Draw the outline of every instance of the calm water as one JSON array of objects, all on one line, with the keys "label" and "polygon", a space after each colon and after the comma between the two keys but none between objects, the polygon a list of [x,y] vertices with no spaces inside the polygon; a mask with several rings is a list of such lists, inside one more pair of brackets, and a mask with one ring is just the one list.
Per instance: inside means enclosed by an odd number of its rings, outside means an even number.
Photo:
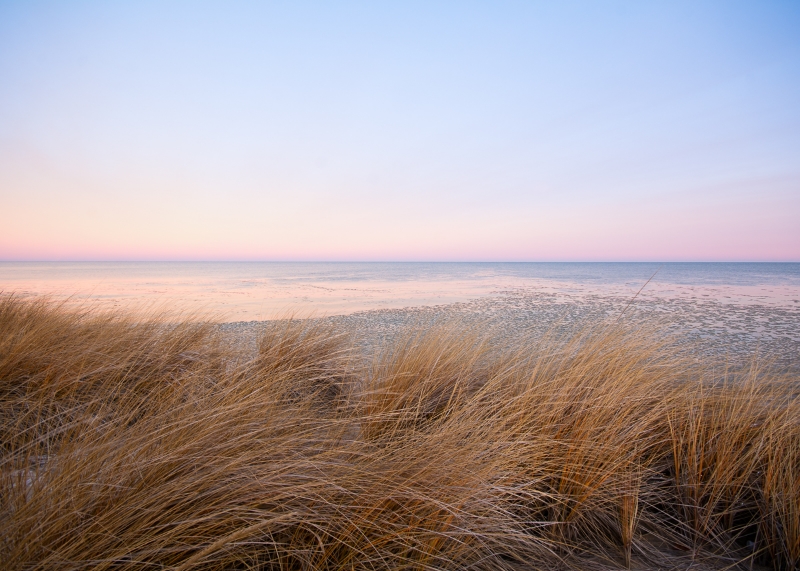
[{"label": "calm water", "polygon": [[294,309],[324,315],[346,314],[362,310],[443,304],[490,296],[499,296],[520,289],[562,295],[566,298],[597,295],[631,297],[655,274],[640,295],[645,298],[716,300],[723,303],[768,305],[774,307],[800,308],[800,263],[383,263],[135,262],[131,263],[93,262],[0,262],[0,290],[25,297],[43,294],[77,304],[89,300],[111,307],[143,308],[153,306],[211,311],[228,320],[268,319]]}]

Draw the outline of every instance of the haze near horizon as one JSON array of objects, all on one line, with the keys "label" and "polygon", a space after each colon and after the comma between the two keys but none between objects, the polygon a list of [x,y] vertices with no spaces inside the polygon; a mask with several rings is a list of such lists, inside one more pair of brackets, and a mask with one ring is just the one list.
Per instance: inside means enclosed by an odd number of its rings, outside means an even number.
[{"label": "haze near horizon", "polygon": [[0,2],[0,260],[429,260],[566,261],[713,260],[800,261],[800,4],[791,2],[559,3],[338,3],[89,3]]}]

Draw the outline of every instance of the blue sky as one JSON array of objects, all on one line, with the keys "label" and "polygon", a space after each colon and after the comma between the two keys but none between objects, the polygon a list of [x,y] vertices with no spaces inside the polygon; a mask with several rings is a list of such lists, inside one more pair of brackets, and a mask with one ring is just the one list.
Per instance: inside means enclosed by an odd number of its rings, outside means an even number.
[{"label": "blue sky", "polygon": [[800,260],[800,2],[410,3],[1,2],[0,17],[0,259],[583,260]]}]

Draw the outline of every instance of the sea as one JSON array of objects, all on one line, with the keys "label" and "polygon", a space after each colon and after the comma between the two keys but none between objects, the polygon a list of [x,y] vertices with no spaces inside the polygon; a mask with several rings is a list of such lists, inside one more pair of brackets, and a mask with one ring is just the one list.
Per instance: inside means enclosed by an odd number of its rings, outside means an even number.
[{"label": "sea", "polygon": [[756,306],[794,313],[800,310],[800,263],[542,263],[280,262],[0,262],[0,292],[22,298],[45,297],[70,304],[129,309],[163,309],[210,313],[221,321],[232,322],[273,319],[291,313],[321,316],[348,315],[365,311],[449,305],[480,299],[503,298],[523,291],[529,296],[540,295],[566,303],[599,295],[615,299],[713,302],[731,306]]}]

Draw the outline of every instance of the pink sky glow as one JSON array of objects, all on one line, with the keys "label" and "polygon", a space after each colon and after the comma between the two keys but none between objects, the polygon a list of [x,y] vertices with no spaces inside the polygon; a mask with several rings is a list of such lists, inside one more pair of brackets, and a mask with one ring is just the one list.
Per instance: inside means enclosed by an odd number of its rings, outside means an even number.
[{"label": "pink sky glow", "polygon": [[800,261],[800,9],[796,3],[582,4],[580,10],[547,4],[369,6],[344,3],[310,10],[290,5],[44,3],[4,3],[0,10],[0,261],[39,260],[558,261]]}]

